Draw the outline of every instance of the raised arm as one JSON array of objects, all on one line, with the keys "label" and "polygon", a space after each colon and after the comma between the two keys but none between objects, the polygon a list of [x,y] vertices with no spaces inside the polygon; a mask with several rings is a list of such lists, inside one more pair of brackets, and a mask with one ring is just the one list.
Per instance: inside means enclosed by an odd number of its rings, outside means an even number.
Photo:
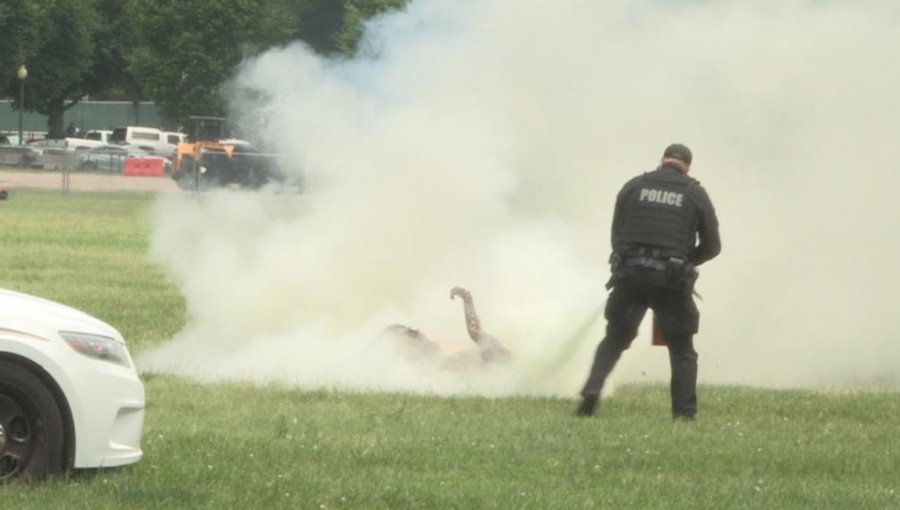
[{"label": "raised arm", "polygon": [[470,291],[460,287],[455,287],[450,291],[451,299],[459,297],[463,300],[466,324],[469,336],[477,345],[482,359],[487,362],[504,362],[512,359],[512,353],[495,337],[486,333],[482,330],[479,318],[475,309],[473,300]]},{"label": "raised arm", "polygon": [[458,298],[463,299],[465,319],[468,333],[470,337],[474,342],[478,343],[482,331],[480,321],[476,311],[471,293],[467,290],[461,287],[454,287],[450,293],[451,299]]}]

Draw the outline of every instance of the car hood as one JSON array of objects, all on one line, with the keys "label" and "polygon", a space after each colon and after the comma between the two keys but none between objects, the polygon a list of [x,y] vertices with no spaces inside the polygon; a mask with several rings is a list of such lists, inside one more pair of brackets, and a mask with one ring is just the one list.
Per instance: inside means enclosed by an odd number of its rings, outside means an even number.
[{"label": "car hood", "polygon": [[5,289],[0,289],[0,328],[6,327],[33,334],[43,336],[63,330],[75,331],[85,333],[99,334],[122,341],[121,335],[110,325],[77,309],[49,300]]}]

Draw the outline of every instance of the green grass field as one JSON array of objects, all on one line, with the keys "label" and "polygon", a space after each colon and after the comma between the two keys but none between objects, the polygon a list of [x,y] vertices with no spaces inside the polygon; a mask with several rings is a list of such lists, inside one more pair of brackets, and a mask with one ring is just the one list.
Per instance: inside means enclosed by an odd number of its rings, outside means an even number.
[{"label": "green grass field", "polygon": [[[35,485],[11,484],[0,487],[0,509],[243,508],[506,508],[775,509],[788,508],[879,509],[900,508],[900,452],[896,439],[900,392],[846,392],[778,391],[736,387],[700,386],[701,414],[695,423],[672,423],[668,416],[668,389],[659,385],[626,386],[602,405],[597,418],[573,418],[575,400],[535,398],[492,399],[330,392],[238,383],[204,384],[161,374],[144,373],[147,401],[143,461],[125,468],[81,473]],[[177,290],[146,257],[152,195],[132,193],[72,193],[63,198],[58,192],[22,189],[10,201],[0,202],[0,285],[67,303],[108,321],[125,334],[134,353],[165,341],[184,325],[184,303]]]}]

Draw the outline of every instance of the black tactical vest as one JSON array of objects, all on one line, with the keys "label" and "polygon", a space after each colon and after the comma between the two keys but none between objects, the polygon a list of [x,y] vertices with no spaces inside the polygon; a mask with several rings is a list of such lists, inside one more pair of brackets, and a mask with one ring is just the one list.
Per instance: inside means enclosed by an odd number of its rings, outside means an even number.
[{"label": "black tactical vest", "polygon": [[613,241],[614,251],[625,255],[638,246],[658,248],[663,255],[687,258],[695,243],[696,233],[696,206],[690,195],[696,180],[676,171],[657,170],[640,176],[631,182],[621,197],[620,223]]}]

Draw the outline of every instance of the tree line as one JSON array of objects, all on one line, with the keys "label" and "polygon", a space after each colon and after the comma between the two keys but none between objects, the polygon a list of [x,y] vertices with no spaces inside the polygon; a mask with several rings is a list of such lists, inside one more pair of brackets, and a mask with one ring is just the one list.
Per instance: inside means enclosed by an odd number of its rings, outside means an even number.
[{"label": "tree line", "polygon": [[[242,60],[276,46],[300,40],[322,55],[352,55],[361,36],[364,20],[389,10],[403,8],[409,0],[2,0],[0,10],[0,96],[12,97],[14,107],[48,116],[48,137],[64,137],[64,112],[86,97],[102,100],[155,101],[166,116],[184,125],[189,115],[224,115],[225,105],[220,86],[231,77]],[[19,104],[20,81],[16,71],[24,64],[27,70],[25,104]]]}]

